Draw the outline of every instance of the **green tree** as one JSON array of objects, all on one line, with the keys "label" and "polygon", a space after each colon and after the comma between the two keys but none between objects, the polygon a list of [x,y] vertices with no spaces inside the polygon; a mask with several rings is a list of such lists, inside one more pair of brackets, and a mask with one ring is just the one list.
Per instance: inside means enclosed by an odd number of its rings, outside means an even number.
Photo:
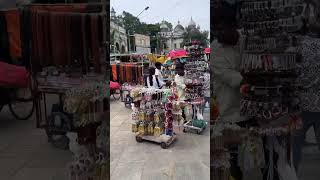
[{"label": "green tree", "polygon": [[188,28],[187,26],[186,31],[183,35],[183,44],[185,44],[191,41],[198,40],[196,41],[200,41],[206,48],[208,45],[209,41],[208,37],[209,33],[208,31],[201,31],[197,29]]}]

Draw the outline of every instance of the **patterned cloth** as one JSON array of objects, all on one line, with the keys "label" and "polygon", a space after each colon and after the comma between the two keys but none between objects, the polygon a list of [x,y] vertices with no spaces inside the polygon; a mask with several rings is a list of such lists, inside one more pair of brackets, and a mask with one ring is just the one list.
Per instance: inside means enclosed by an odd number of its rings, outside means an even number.
[{"label": "patterned cloth", "polygon": [[302,101],[301,107],[303,111],[316,112],[320,112],[320,55],[320,38],[315,38],[306,36],[302,38],[301,45],[299,48],[302,56],[302,63],[298,63],[298,68],[300,75],[297,81],[304,88],[300,93],[301,103]]}]

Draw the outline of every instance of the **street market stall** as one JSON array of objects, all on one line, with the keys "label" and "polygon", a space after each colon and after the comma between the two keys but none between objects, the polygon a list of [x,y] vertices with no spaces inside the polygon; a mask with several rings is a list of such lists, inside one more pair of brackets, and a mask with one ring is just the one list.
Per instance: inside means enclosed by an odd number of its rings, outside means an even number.
[{"label": "street market stall", "polygon": [[[105,5],[97,4],[30,4],[21,9],[24,48],[29,54],[30,62],[34,83],[37,127],[45,129],[48,137],[48,141],[58,148],[68,149],[73,152],[73,162],[70,163],[69,170],[70,179],[107,179],[109,175],[108,165],[109,152],[107,144],[107,122],[109,110],[109,83],[107,79],[108,70],[106,59],[106,16]],[[53,94],[60,99],[57,103],[52,103]]]},{"label": "street market stall", "polygon": [[[243,78],[240,90],[241,94],[240,109],[241,116],[247,120],[235,123],[219,121],[219,117],[214,123],[212,152],[213,176],[216,179],[230,179],[232,169],[235,174],[235,166],[239,166],[240,176],[232,178],[253,179],[259,180],[266,179],[298,179],[295,168],[293,167],[292,150],[292,137],[293,133],[300,125],[301,121],[299,117],[300,111],[296,80],[298,73],[296,69],[300,56],[298,51],[289,51],[299,45],[295,34],[302,28],[301,11],[301,1],[268,1],[243,0],[241,6],[242,27],[245,38],[242,45],[243,53],[240,67]],[[237,165],[231,163],[236,161]]]}]

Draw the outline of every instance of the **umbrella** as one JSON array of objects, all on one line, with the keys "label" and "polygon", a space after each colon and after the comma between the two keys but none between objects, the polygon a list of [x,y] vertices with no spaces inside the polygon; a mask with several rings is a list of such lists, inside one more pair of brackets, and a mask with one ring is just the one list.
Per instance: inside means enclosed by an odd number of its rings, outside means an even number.
[{"label": "umbrella", "polygon": [[185,57],[187,57],[187,51],[183,49],[178,49],[180,50],[174,50],[170,51],[168,57],[170,57],[172,59],[180,58]]}]

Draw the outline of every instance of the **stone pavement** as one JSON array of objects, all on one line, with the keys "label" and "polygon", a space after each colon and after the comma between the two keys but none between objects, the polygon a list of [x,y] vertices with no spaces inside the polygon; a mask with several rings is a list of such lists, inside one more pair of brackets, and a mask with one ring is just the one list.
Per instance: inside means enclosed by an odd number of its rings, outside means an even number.
[{"label": "stone pavement", "polygon": [[17,120],[12,116],[7,107],[5,107],[0,113],[0,179],[3,180],[67,180],[66,175],[66,164],[71,161],[72,156],[71,152],[57,149],[47,142],[47,138],[44,130],[36,128],[35,112],[32,118],[26,121],[21,121]]},{"label": "stone pavement", "polygon": [[[163,149],[157,144],[146,142],[138,143],[135,139],[135,135],[131,132],[130,109],[124,107],[124,105],[118,101],[111,100],[111,119],[110,126],[111,142],[110,146],[111,150],[111,167],[110,171],[112,180],[210,180],[210,146],[209,127],[200,135],[190,133],[183,133],[182,130],[177,132],[177,141],[167,149]],[[210,118],[207,115],[206,119]]]},{"label": "stone pavement", "polygon": [[[303,152],[302,161],[300,168],[301,168],[298,173],[299,180],[319,180],[320,178],[320,151],[317,146],[304,146]],[[313,128],[310,128],[307,133],[306,136],[306,140],[307,142],[316,143],[315,135],[314,132]]]}]

